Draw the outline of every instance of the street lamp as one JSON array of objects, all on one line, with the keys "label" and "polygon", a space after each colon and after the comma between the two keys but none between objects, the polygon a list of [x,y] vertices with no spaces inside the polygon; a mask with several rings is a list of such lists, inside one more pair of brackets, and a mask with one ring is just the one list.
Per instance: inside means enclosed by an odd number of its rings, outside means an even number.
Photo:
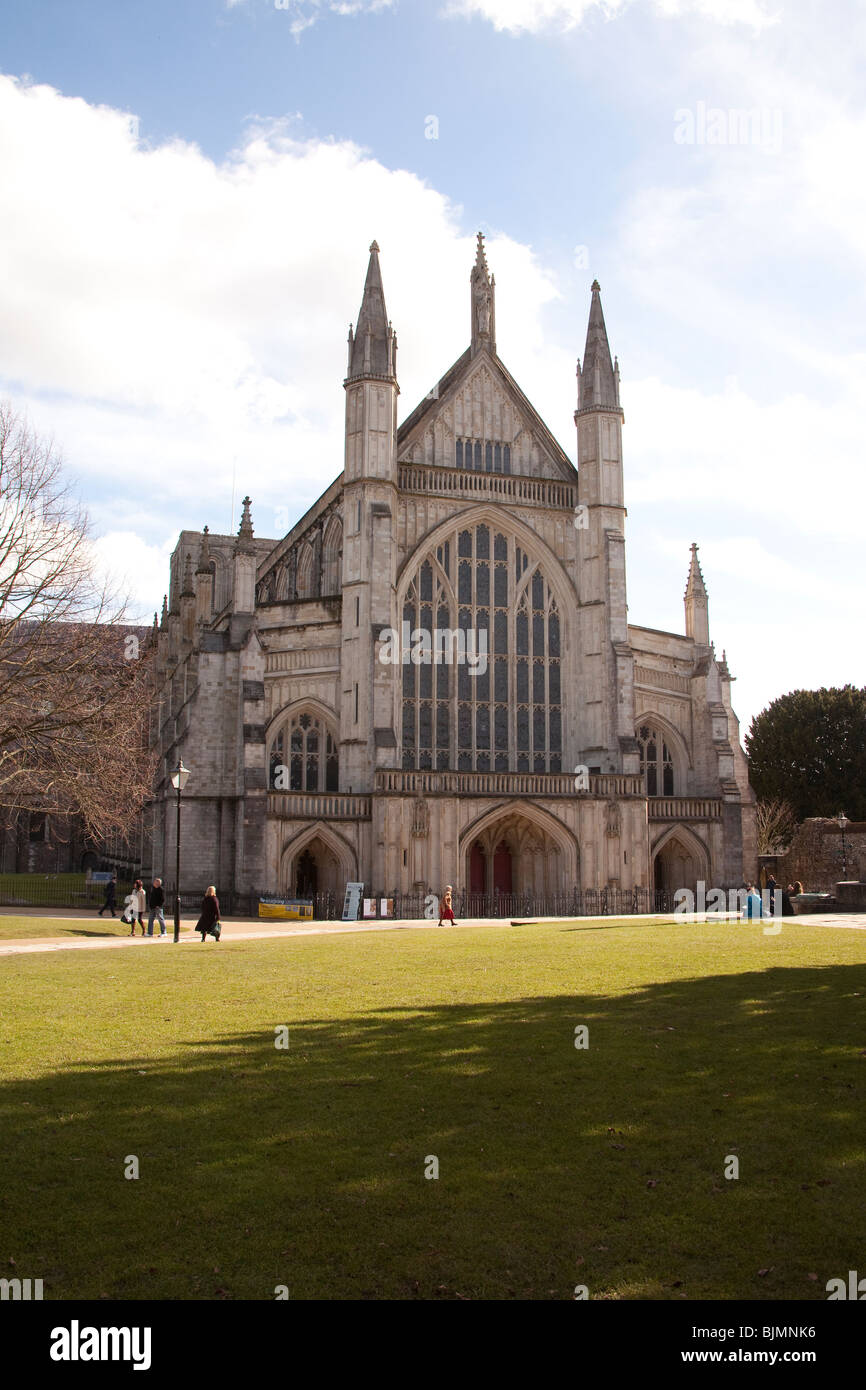
[{"label": "street lamp", "polygon": [[840,829],[842,840],[843,880],[847,878],[847,862],[845,840],[845,828],[850,823],[844,812],[840,810],[836,818],[837,823]]},{"label": "street lamp", "polygon": [[181,904],[180,897],[180,822],[181,796],[191,771],[183,765],[182,759],[179,759],[177,766],[171,773],[170,778],[172,785],[177,790],[176,833],[176,881],[174,927],[174,935],[173,939],[175,944],[179,941]]}]

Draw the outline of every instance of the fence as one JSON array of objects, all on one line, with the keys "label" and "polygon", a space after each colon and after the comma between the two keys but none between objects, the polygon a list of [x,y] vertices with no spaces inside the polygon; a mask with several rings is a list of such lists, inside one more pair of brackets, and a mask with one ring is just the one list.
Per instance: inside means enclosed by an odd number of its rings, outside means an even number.
[{"label": "fence", "polygon": [[[98,909],[105,900],[106,884],[89,882],[83,874],[22,874],[0,874],[0,906],[11,906]],[[118,880],[116,887],[116,913],[120,914],[125,896],[131,892],[132,881]]]},{"label": "fence", "polygon": [[[629,890],[603,888],[544,895],[508,894],[485,894],[462,890],[452,895],[455,919],[487,919],[623,915],[673,912],[672,894],[642,887]],[[104,903],[105,884],[88,882],[81,874],[54,875],[0,874],[0,906],[14,906],[97,909]],[[423,920],[429,895],[424,893],[366,893],[377,901],[386,897],[393,901],[395,920]],[[217,890],[224,916],[258,916],[258,900],[266,892],[241,893]],[[313,896],[315,920],[341,920],[344,895],[322,891]],[[198,911],[202,893],[183,893],[183,917]],[[132,881],[119,880],[116,889],[116,913],[120,914],[125,896],[131,891]],[[173,911],[174,887],[166,884],[166,912]],[[438,921],[438,900],[432,909]]]},{"label": "fence", "polygon": [[[647,888],[623,889],[602,888],[543,895],[475,893],[465,890],[452,894],[455,919],[488,919],[623,915],[672,912],[674,907],[672,894]],[[417,920],[425,918],[425,908],[431,895],[423,893],[368,893],[364,895],[375,899],[377,906],[383,897],[393,901],[393,920]],[[331,892],[313,894],[313,915],[316,920],[341,920],[343,911],[343,895]],[[259,894],[227,895],[220,895],[223,908],[231,900],[229,911],[234,915],[257,915]],[[438,920],[438,899],[434,899],[434,920]]]}]

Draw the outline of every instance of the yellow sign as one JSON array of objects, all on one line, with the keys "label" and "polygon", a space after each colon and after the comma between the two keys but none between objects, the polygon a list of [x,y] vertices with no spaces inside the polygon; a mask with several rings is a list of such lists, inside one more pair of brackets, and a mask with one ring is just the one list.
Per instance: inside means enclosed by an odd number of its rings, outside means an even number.
[{"label": "yellow sign", "polygon": [[283,920],[313,920],[313,904],[294,900],[282,900],[271,899],[259,901],[259,918],[265,918]]}]

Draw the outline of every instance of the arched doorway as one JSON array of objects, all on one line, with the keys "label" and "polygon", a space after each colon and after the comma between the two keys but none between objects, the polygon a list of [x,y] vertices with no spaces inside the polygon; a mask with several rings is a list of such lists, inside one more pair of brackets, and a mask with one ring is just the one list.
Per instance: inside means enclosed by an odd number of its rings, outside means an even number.
[{"label": "arched doorway", "polygon": [[318,890],[318,869],[315,857],[308,847],[302,852],[297,861],[295,873],[295,892],[298,898],[313,898]]},{"label": "arched doorway", "polygon": [[[465,835],[463,842],[464,881],[472,893],[482,893],[490,899],[514,896],[538,901],[551,895],[570,894],[579,887],[579,862],[577,844],[569,830],[546,811],[530,805],[523,811],[504,807],[481,818]],[[542,910],[537,907],[526,910]]]},{"label": "arched doorway", "polygon": [[682,889],[696,893],[698,880],[709,881],[709,863],[706,848],[689,833],[679,830],[664,839],[659,848],[655,851],[653,861],[653,880],[656,891],[672,895]]},{"label": "arched doorway", "polygon": [[324,827],[311,835],[308,831],[298,836],[285,847],[281,859],[279,881],[283,895],[290,897],[314,898],[323,894],[332,894],[341,899],[347,881],[357,877],[351,848]]}]

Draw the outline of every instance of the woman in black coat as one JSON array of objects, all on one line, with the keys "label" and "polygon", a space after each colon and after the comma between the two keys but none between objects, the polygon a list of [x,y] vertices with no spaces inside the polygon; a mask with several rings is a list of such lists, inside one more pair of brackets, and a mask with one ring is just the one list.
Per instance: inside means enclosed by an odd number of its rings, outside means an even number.
[{"label": "woman in black coat", "polygon": [[219,942],[221,930],[219,901],[216,896],[215,886],[211,885],[207,890],[202,902],[201,914],[194,930],[201,932],[201,940],[203,944],[207,934],[213,934],[216,942]]}]

